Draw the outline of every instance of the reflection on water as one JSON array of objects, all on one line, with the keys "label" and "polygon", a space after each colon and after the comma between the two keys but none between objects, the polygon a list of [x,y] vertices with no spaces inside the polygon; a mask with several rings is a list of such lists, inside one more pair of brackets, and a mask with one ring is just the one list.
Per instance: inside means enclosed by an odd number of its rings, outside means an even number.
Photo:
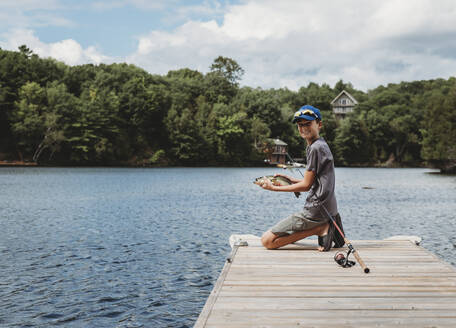
[{"label": "reflection on water", "polygon": [[[0,325],[13,327],[58,325],[66,327],[96,326],[101,327],[192,327],[206,300],[229,252],[228,239],[232,233],[251,233],[259,235],[275,222],[303,205],[304,198],[296,199],[293,194],[265,192],[252,183],[253,178],[278,171],[270,168],[241,169],[211,168],[134,169],[112,168],[0,168]],[[456,266],[456,177],[430,174],[424,169],[379,169],[337,168],[336,173],[337,200],[347,235],[350,239],[380,239],[395,235],[420,235],[423,239],[423,246]]]}]

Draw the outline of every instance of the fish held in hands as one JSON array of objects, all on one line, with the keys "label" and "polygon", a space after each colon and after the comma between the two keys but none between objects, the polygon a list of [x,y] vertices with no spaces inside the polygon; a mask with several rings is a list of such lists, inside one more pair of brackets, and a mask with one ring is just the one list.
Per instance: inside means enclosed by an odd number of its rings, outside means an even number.
[{"label": "fish held in hands", "polygon": [[[255,179],[254,184],[260,185],[260,186],[264,183],[266,179],[271,181],[273,185],[280,186],[285,186],[293,184],[288,178],[281,176],[275,176],[270,175],[266,176],[263,176]],[[297,198],[300,196],[300,192],[294,192],[294,193]]]}]

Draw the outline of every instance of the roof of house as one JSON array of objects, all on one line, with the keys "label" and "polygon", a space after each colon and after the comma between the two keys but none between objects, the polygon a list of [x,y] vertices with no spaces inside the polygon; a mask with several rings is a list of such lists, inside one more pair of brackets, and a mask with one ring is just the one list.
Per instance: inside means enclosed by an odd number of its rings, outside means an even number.
[{"label": "roof of house", "polygon": [[277,138],[275,139],[268,139],[271,140],[274,142],[274,145],[288,146],[286,145],[288,144],[283,141]]},{"label": "roof of house", "polygon": [[344,94],[351,100],[352,100],[354,104],[358,104],[358,103],[354,97],[349,93],[345,90],[341,91],[331,102],[331,106],[332,105]]}]

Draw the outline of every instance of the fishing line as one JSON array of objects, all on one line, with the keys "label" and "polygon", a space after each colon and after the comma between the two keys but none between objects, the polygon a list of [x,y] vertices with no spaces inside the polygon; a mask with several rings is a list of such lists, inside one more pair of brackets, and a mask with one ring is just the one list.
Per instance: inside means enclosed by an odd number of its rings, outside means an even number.
[{"label": "fishing line", "polygon": [[[335,261],[340,265],[344,267],[350,267],[354,264],[350,265],[350,264],[355,262],[348,260],[349,254],[353,254],[365,273],[369,273],[370,269],[367,267],[357,251],[353,246],[350,241],[346,238],[344,234],[337,224],[335,220],[327,210],[323,204],[320,204],[326,213],[326,214],[338,231],[340,235],[344,240],[347,245],[348,249],[347,256],[343,260],[339,254],[339,259],[342,264],[340,264],[336,257],[338,255],[337,253],[335,257]],[[295,165],[295,162],[287,152],[286,154],[291,162],[292,166],[298,170],[302,177],[305,177],[299,169],[299,166]]]}]

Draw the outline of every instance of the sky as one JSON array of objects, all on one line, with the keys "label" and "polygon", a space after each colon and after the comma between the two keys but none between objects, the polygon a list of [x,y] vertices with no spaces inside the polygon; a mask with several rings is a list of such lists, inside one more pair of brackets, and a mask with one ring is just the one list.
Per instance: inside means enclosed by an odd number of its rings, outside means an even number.
[{"label": "sky", "polygon": [[42,57],[51,57],[70,65],[124,62],[134,64],[153,74],[165,75],[170,69],[191,68],[206,74],[215,57],[222,56],[233,58],[245,71],[240,85],[265,88],[286,88],[296,90],[310,82],[326,83],[333,87],[338,80],[352,83],[355,88],[366,91],[389,83],[451,77],[456,74],[456,0],[267,0],[92,0],[0,0],[0,48],[13,51],[23,44]]}]

